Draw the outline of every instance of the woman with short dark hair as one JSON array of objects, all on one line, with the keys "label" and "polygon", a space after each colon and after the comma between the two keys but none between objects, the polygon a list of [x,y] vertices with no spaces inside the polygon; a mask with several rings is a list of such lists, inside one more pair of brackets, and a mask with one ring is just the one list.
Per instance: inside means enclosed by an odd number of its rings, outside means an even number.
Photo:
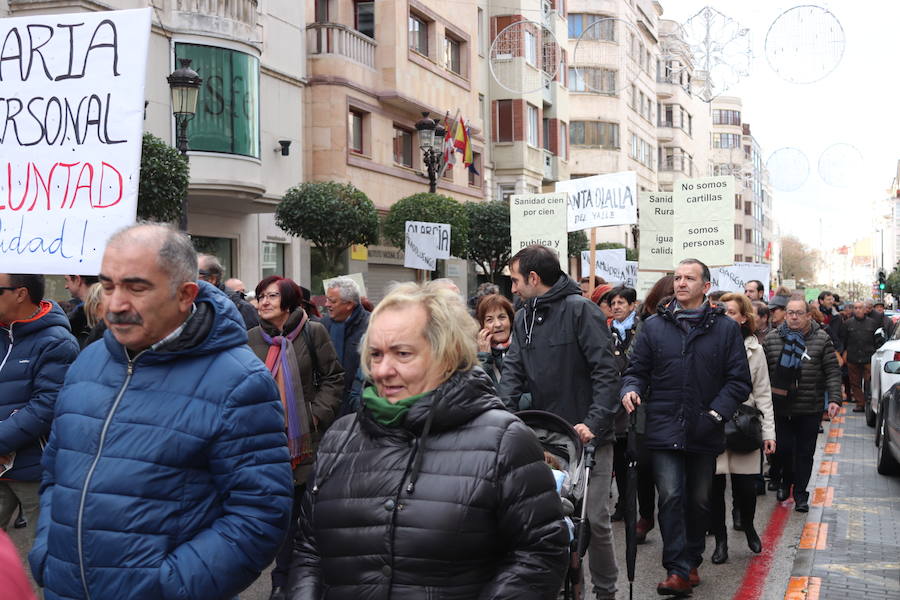
[{"label": "woman with short dark hair", "polygon": [[495,386],[500,382],[503,360],[509,348],[511,341],[511,334],[514,318],[514,312],[512,303],[502,295],[494,294],[482,297],[477,305],[475,317],[481,327],[477,337],[478,351],[478,358],[482,367],[492,380]]}]

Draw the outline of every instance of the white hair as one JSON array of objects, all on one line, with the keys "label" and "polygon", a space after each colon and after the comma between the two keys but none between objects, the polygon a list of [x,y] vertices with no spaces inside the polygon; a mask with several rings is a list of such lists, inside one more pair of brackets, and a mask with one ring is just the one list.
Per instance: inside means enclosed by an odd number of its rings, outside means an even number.
[{"label": "white hair", "polygon": [[348,277],[340,277],[328,282],[327,289],[337,289],[342,300],[352,302],[356,304],[360,304],[360,291],[359,287],[355,281]]}]

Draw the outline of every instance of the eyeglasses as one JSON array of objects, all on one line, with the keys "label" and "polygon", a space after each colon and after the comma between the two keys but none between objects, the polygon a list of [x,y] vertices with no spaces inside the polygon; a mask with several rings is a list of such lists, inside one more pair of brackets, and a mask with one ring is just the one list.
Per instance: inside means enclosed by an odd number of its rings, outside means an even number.
[{"label": "eyeglasses", "polygon": [[260,301],[265,300],[273,301],[276,299],[280,298],[280,293],[274,292],[272,293],[262,294],[258,297]]},{"label": "eyeglasses", "polygon": [[799,317],[807,314],[807,312],[805,311],[798,311],[788,310],[790,311],[786,311],[787,316],[795,317]]}]

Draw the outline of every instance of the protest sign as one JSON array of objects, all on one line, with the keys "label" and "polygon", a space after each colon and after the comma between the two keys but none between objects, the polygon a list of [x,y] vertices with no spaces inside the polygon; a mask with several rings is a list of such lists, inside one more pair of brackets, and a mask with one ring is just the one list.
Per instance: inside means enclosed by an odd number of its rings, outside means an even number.
[{"label": "protest sign", "polygon": [[631,171],[594,176],[557,182],[555,188],[556,192],[568,193],[567,228],[569,232],[605,226],[632,224],[637,222],[636,172]]},{"label": "protest sign", "polygon": [[733,264],[734,254],[734,179],[731,175],[696,179],[680,180],[675,183],[673,203],[674,214],[672,267],[684,258],[695,258],[711,266],[725,266]]},{"label": "protest sign", "polygon": [[625,266],[625,279],[622,284],[625,286],[636,289],[638,277],[638,261],[626,261]]},{"label": "protest sign", "polygon": [[666,271],[672,269],[672,241],[674,220],[673,199],[673,192],[639,192],[640,257],[642,269]]},{"label": "protest sign", "polygon": [[664,277],[665,273],[654,271],[639,270],[635,287],[637,294],[637,298],[641,300],[645,299],[647,294],[660,278]]},{"label": "protest sign", "polygon": [[762,281],[764,288],[764,298],[768,298],[771,265],[763,263],[755,263],[739,262],[729,266],[711,269],[714,286],[710,289],[739,293],[743,293],[748,282],[753,280]]},{"label": "protest sign", "polygon": [[[625,282],[627,277],[627,265],[625,249],[596,250],[595,265],[594,274],[604,279],[610,283],[621,284]],[[591,271],[589,267],[590,261],[590,251],[583,251],[581,254],[581,272],[583,276],[588,276]]]},{"label": "protest sign", "polygon": [[405,221],[405,246],[404,267],[432,271],[436,269],[436,259],[450,259],[450,239],[451,226],[447,224],[411,221]]},{"label": "protest sign", "polygon": [[514,256],[521,249],[534,244],[540,244],[551,248],[558,253],[562,271],[568,271],[568,237],[566,216],[567,196],[563,193],[543,194],[513,195],[510,201],[511,252]]},{"label": "protest sign", "polygon": [[[358,285],[360,292],[360,296],[367,296],[367,292],[363,276],[360,272],[341,276],[353,280]],[[326,293],[331,282],[335,281],[338,277],[323,280],[323,288]]]},{"label": "protest sign", "polygon": [[144,91],[151,8],[133,10],[44,15],[0,19],[0,38],[3,42],[0,63],[0,122],[5,123],[0,130],[0,204],[0,272],[59,274],[98,274],[105,243],[113,232],[135,221],[139,178],[144,106]]}]

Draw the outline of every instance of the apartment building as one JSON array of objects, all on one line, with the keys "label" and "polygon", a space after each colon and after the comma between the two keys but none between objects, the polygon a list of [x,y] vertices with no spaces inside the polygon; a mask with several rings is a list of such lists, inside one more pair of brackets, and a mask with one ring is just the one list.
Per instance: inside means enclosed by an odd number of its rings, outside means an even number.
[{"label": "apartment building", "polygon": [[[273,212],[284,191],[304,178],[300,155],[304,140],[300,107],[305,77],[305,58],[301,41],[304,27],[301,4],[266,0],[154,0],[146,76],[145,130],[174,145],[174,124],[167,75],[175,70],[176,58],[191,58],[193,67],[203,79],[195,116],[188,127],[190,169],[188,230],[199,250],[216,254],[222,261],[228,276],[241,277],[249,287],[268,274],[276,273],[302,279],[305,247],[275,226]],[[0,17],[138,8],[149,5],[143,0],[7,0],[0,4]],[[282,155],[279,139],[290,142],[289,155]]]},{"label": "apartment building", "polygon": [[[457,114],[469,124],[473,143],[476,174],[464,169],[460,162],[438,181],[437,192],[464,201],[486,199],[490,169],[485,160],[485,109],[480,87],[485,49],[484,10],[470,3],[461,6],[451,0],[312,0],[307,3],[306,43],[308,58],[308,85],[303,106],[308,141],[305,158],[305,179],[350,182],[367,194],[382,213],[402,197],[429,190],[415,126],[425,112],[441,120],[448,112],[451,119]],[[414,272],[403,267],[402,249],[378,245],[348,256],[348,271],[363,273],[372,299],[382,297],[390,281],[414,279]],[[450,260],[439,274],[453,279],[465,291],[467,275],[465,262]],[[312,273],[314,288],[317,277]]]},{"label": "apartment building", "polygon": [[734,239],[735,237],[735,262],[772,262],[773,222],[772,193],[759,144],[752,134],[750,124],[743,121],[742,102],[739,97],[721,96],[711,101],[712,117],[712,126],[710,137],[712,175],[734,175],[736,183]]}]

